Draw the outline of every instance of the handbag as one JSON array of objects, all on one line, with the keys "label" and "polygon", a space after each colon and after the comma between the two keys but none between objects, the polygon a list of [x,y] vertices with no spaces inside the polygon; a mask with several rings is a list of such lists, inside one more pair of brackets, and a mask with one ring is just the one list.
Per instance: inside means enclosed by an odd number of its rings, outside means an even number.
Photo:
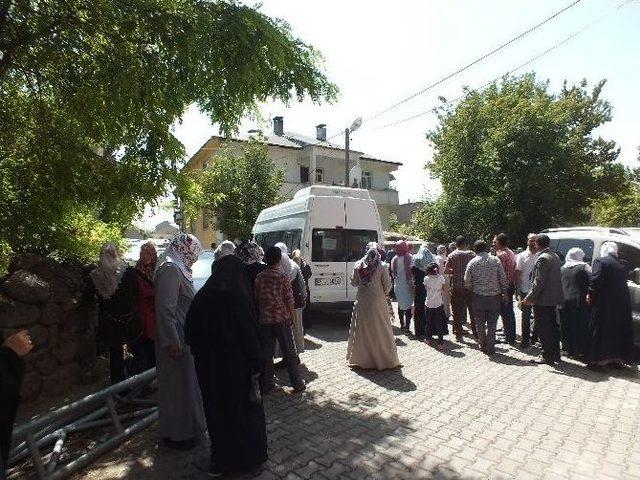
[{"label": "handbag", "polygon": [[102,311],[100,316],[99,329],[100,337],[107,346],[118,346],[129,343],[138,338],[142,332],[142,322],[140,317],[135,310],[125,314],[117,315],[106,311]]}]

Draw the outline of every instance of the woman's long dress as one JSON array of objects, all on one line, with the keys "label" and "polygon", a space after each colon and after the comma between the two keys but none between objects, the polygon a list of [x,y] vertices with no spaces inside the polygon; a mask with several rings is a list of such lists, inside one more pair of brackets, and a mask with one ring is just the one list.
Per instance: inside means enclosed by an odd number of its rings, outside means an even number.
[{"label": "woman's long dress", "polygon": [[[197,294],[188,313],[186,322],[187,340],[192,346],[198,379],[201,389],[211,444],[211,460],[224,471],[232,471],[249,469],[267,460],[267,439],[264,410],[261,401],[250,403],[251,376],[260,373],[263,363],[257,320],[253,303],[247,294],[234,286],[226,286],[221,282],[216,282],[213,276]],[[234,262],[231,258],[220,262]]]},{"label": "woman's long dress", "polygon": [[[156,339],[155,343],[158,389],[159,413],[159,425],[161,436],[174,441],[196,440],[204,438],[206,426],[199,387],[197,382],[193,358],[189,346],[185,344],[184,325],[185,317],[194,295],[193,285],[173,263],[167,262],[159,267],[155,277],[156,292],[155,297],[156,325]],[[168,355],[167,347],[173,344],[180,344],[182,348],[182,356],[175,361]]]},{"label": "woman's long dress", "polygon": [[407,277],[405,266],[404,257],[395,257],[395,267],[394,290],[395,295],[398,305],[398,310],[408,310],[412,307],[414,298],[413,297],[413,285]]},{"label": "woman's long dress", "polygon": [[376,369],[380,370],[394,368],[400,366],[394,337],[391,324],[388,317],[387,296],[391,287],[391,281],[387,269],[380,265],[371,275],[369,284],[362,284],[358,270],[357,264],[350,283],[358,289],[352,316],[347,349],[347,361],[349,365],[369,369]]},{"label": "woman's long dress", "polygon": [[589,334],[586,358],[587,363],[604,365],[608,363],[630,363],[633,359],[633,337],[632,316],[629,291],[627,284],[628,267],[616,257],[610,255],[594,260],[592,274],[589,292],[592,302],[592,311],[589,326]]},{"label": "woman's long dress", "polygon": [[415,336],[423,338],[426,334],[426,312],[425,308],[426,292],[423,282],[426,274],[424,271],[419,268],[414,266],[412,269],[415,287],[414,304],[414,320]]}]

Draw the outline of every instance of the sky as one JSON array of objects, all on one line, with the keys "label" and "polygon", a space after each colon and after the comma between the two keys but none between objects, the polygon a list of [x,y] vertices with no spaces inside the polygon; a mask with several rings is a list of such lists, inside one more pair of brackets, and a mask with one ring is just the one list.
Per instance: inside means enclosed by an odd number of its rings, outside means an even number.
[{"label": "sky", "polygon": [[[597,131],[602,137],[615,140],[621,149],[619,161],[629,166],[636,164],[640,142],[640,99],[638,92],[640,77],[640,0],[583,0],[530,34],[440,85],[371,120],[366,119],[423,89],[528,29],[573,2],[544,0],[428,1],[409,0],[393,2],[354,0],[348,1],[262,0],[260,10],[269,16],[281,18],[290,24],[293,34],[323,53],[326,76],[340,89],[339,99],[332,104],[314,104],[309,101],[289,103],[269,102],[261,106],[262,122],[246,119],[240,126],[241,133],[253,128],[271,129],[270,118],[283,115],[285,130],[315,136],[315,124],[326,123],[329,136],[341,132],[358,117],[365,119],[360,129],[351,135],[351,148],[402,163],[402,167],[394,174],[401,204],[439,194],[439,182],[430,178],[424,167],[434,153],[424,135],[438,124],[433,112],[390,127],[385,125],[431,110],[439,104],[439,96],[454,99],[460,95],[464,86],[477,88],[522,64],[587,26],[592,25],[571,40],[513,74],[535,72],[539,80],[549,80],[551,91],[559,91],[564,80],[574,84],[585,78],[591,87],[602,79],[608,80],[602,95],[613,105],[613,120]],[[218,129],[193,105],[173,133],[184,143],[188,159]],[[151,226],[167,217],[167,213],[147,210],[144,223]],[[343,145],[343,134],[331,140]]]}]

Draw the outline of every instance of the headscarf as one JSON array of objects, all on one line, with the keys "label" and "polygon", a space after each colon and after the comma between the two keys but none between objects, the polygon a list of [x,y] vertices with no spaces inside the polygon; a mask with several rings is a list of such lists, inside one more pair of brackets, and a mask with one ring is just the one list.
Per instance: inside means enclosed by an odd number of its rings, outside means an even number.
[{"label": "headscarf", "polygon": [[411,268],[412,256],[409,252],[409,247],[408,243],[404,240],[400,240],[395,244],[395,248],[396,256],[392,261],[391,266],[392,273],[395,279],[397,276],[397,263],[401,257],[404,262],[405,271],[405,275],[408,282],[412,282],[412,275]]},{"label": "headscarf", "polygon": [[586,264],[583,260],[585,254],[583,250],[577,247],[569,249],[566,255],[565,260],[564,266],[569,267],[581,264]]},{"label": "headscarf", "polygon": [[140,255],[135,267],[137,271],[141,273],[144,277],[150,281],[153,281],[153,275],[158,259],[157,251],[155,245],[150,241],[143,244],[140,249]]},{"label": "headscarf", "polygon": [[380,264],[380,255],[376,244],[368,249],[366,255],[360,260],[356,266],[360,278],[361,284],[366,285],[370,283],[372,275]]},{"label": "headscarf", "polygon": [[233,255],[236,249],[235,244],[229,240],[225,240],[220,244],[214,252],[214,262],[224,257],[229,255]]},{"label": "headscarf", "polygon": [[125,262],[121,259],[116,244],[112,242],[108,242],[102,246],[97,267],[91,271],[90,276],[93,281],[95,287],[101,297],[105,299],[111,298],[116,291],[126,270],[127,266]]},{"label": "headscarf", "polygon": [[264,257],[264,252],[262,248],[256,243],[252,241],[247,241],[241,245],[236,249],[235,254],[247,265],[255,263],[261,263]]},{"label": "headscarf", "polygon": [[[240,258],[234,255],[227,255],[214,262],[211,275],[204,285],[196,294],[186,315],[184,330],[186,343],[196,350],[203,351],[209,351],[227,340],[232,333],[228,329],[233,327],[236,322],[245,322],[242,324],[257,326],[255,310],[245,266]],[[219,312],[228,308],[235,315],[247,315],[247,319],[234,317],[234,323],[229,323]],[[242,302],[242,308],[236,308],[220,305],[220,295],[230,302]]]},{"label": "headscarf", "polygon": [[602,244],[600,252],[600,256],[603,257],[610,255],[617,257],[618,255],[618,245],[614,242],[607,241]]},{"label": "headscarf", "polygon": [[291,281],[295,279],[299,270],[298,265],[294,261],[289,258],[288,253],[288,247],[283,242],[279,242],[274,245],[281,250],[282,254],[281,264],[282,270],[286,277]]},{"label": "headscarf", "polygon": [[440,273],[440,269],[439,265],[435,262],[432,262],[427,265],[426,270],[427,275],[437,275]]},{"label": "headscarf", "polygon": [[376,242],[369,242],[366,247],[367,251],[372,248],[375,248],[380,256],[380,258],[381,262],[385,262],[387,257],[387,253],[383,247],[383,246]]},{"label": "headscarf", "polygon": [[199,241],[194,235],[190,234],[180,233],[174,237],[159,260],[156,269],[156,273],[160,266],[170,262],[178,267],[187,280],[193,281],[191,267],[197,260],[202,251],[201,245]]},{"label": "headscarf", "polygon": [[413,266],[425,272],[426,272],[427,268],[434,260],[433,255],[428,248],[427,244],[422,244],[419,249],[416,255],[413,256],[412,265]]}]

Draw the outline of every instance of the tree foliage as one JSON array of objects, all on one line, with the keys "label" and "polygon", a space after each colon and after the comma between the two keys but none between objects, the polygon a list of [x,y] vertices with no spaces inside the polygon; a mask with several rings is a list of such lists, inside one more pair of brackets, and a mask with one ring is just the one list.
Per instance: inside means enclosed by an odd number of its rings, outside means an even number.
[{"label": "tree foliage", "polygon": [[[336,89],[321,72],[321,57],[315,49],[293,36],[287,23],[264,16],[258,9],[223,0],[39,0],[0,0],[0,207],[0,242],[5,242],[15,251],[57,252],[61,257],[89,257],[96,252],[96,242],[126,227],[143,206],[164,194],[184,154],[183,145],[171,134],[171,126],[181,119],[187,107],[194,103],[227,133],[232,132],[242,116],[256,112],[258,103],[272,97],[286,102],[306,95],[315,101],[335,99]],[[78,218],[87,234],[82,246],[70,249],[71,238],[78,233]]]},{"label": "tree foliage", "polygon": [[633,170],[629,169],[626,172],[626,180],[623,187],[620,192],[606,195],[601,199],[593,203],[592,218],[592,223],[599,226],[614,227],[640,227],[640,167]]},{"label": "tree foliage", "polygon": [[624,168],[615,162],[620,151],[615,144],[596,135],[593,131],[611,119],[611,105],[601,98],[604,80],[588,92],[586,80],[575,86],[564,85],[558,94],[550,93],[548,82],[538,82],[532,73],[519,78],[505,78],[482,91],[468,90],[464,99],[454,107],[444,104],[438,111],[439,126],[427,134],[435,149],[434,159],[426,166],[432,176],[440,180],[444,192],[439,198],[429,201],[415,217],[414,230],[430,240],[447,241],[462,233],[475,238],[486,238],[504,230],[515,241],[526,238],[527,233],[549,227],[577,224],[589,220],[589,208],[594,200],[620,191],[624,182]]},{"label": "tree foliage", "polygon": [[266,144],[258,139],[252,139],[238,149],[228,145],[220,150],[212,159],[208,168],[202,173],[200,181],[202,197],[193,196],[192,201],[196,200],[196,208],[209,208],[216,218],[216,227],[230,239],[246,239],[250,237],[252,228],[261,210],[283,201],[280,190],[284,180],[284,174],[270,158]]}]

